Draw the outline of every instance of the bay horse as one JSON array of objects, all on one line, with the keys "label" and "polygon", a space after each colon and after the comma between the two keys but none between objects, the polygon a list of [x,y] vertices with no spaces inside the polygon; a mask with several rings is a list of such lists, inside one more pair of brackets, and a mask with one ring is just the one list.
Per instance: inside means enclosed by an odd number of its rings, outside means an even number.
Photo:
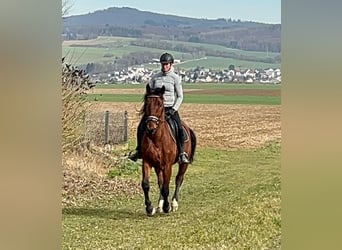
[{"label": "bay horse", "polygon": [[[153,216],[157,212],[163,211],[168,214],[171,211],[176,211],[178,207],[179,192],[189,163],[184,163],[180,164],[178,161],[178,152],[176,140],[171,131],[165,115],[163,95],[165,91],[165,87],[152,90],[147,83],[144,99],[144,103],[141,112],[145,120],[144,130],[141,142],[142,172],[142,179],[141,186],[143,190],[147,216]],[[187,138],[184,144],[184,150],[189,156],[190,163],[193,162],[196,146],[196,137],[194,132],[182,121],[183,128],[186,132]],[[158,180],[159,192],[159,199],[157,209],[153,208],[149,195],[150,185],[149,179],[150,173],[153,167]],[[175,183],[176,184],[171,206],[168,200],[169,192],[169,186],[172,173],[172,166],[178,162],[178,172],[176,176]]]}]

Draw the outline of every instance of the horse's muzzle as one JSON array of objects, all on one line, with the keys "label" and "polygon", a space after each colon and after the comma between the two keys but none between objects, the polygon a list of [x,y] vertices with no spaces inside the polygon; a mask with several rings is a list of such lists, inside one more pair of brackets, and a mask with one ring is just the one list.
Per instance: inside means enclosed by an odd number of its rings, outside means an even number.
[{"label": "horse's muzzle", "polygon": [[147,127],[146,125],[146,127],[149,134],[153,134],[155,133],[157,128],[158,128],[160,123],[160,119],[158,117],[154,116],[148,116],[146,120]]}]

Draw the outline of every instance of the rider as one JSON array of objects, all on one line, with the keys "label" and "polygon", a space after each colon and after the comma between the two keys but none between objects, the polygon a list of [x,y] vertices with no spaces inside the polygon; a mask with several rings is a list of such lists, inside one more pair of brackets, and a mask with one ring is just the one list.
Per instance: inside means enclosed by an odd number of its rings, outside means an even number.
[{"label": "rider", "polygon": [[[168,53],[163,53],[160,58],[161,67],[161,71],[152,76],[151,80],[149,84],[152,89],[160,88],[165,85],[164,101],[164,105],[166,114],[174,119],[177,123],[179,129],[178,132],[178,140],[179,142],[178,147],[180,152],[179,159],[179,163],[188,163],[190,162],[187,155],[184,151],[184,146],[185,136],[184,131],[182,127],[180,118],[178,110],[183,100],[183,91],[181,83],[181,79],[174,71],[172,64],[174,63],[174,59],[172,55]],[[137,146],[135,152],[128,157],[130,159],[133,161],[137,161],[137,159],[141,158],[140,151],[140,147],[143,131],[144,118],[142,118],[138,126],[137,133]]]}]

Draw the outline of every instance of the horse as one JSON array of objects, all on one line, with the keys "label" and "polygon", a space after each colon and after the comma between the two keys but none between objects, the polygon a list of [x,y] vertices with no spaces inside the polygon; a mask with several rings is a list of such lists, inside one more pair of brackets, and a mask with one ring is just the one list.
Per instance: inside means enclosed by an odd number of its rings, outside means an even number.
[{"label": "horse", "polygon": [[[177,211],[178,207],[179,194],[180,188],[183,182],[184,176],[189,164],[193,163],[196,146],[196,137],[194,131],[190,128],[182,121],[183,128],[186,132],[187,138],[184,143],[184,151],[188,154],[190,163],[179,163],[178,160],[178,150],[176,140],[171,131],[167,121],[168,117],[165,115],[163,95],[165,91],[165,87],[152,90],[147,83],[144,99],[144,103],[141,112],[145,119],[145,124],[141,142],[142,172],[142,177],[141,186],[144,193],[144,197],[147,215],[152,216],[157,212],[162,212],[167,213]],[[158,180],[159,192],[159,199],[157,209],[153,207],[149,196],[150,184],[149,180],[152,167],[154,170]],[[168,200],[169,194],[169,186],[172,173],[172,168],[178,161],[178,172],[175,179],[175,189],[172,198],[172,202],[171,207]]]}]

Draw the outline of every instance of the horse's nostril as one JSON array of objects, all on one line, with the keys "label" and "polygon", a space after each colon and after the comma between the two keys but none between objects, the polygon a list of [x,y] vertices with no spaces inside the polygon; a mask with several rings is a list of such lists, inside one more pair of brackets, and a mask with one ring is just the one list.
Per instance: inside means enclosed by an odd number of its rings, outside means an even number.
[{"label": "horse's nostril", "polygon": [[156,128],[151,127],[147,127],[147,133],[150,135],[152,135],[156,132]]}]

